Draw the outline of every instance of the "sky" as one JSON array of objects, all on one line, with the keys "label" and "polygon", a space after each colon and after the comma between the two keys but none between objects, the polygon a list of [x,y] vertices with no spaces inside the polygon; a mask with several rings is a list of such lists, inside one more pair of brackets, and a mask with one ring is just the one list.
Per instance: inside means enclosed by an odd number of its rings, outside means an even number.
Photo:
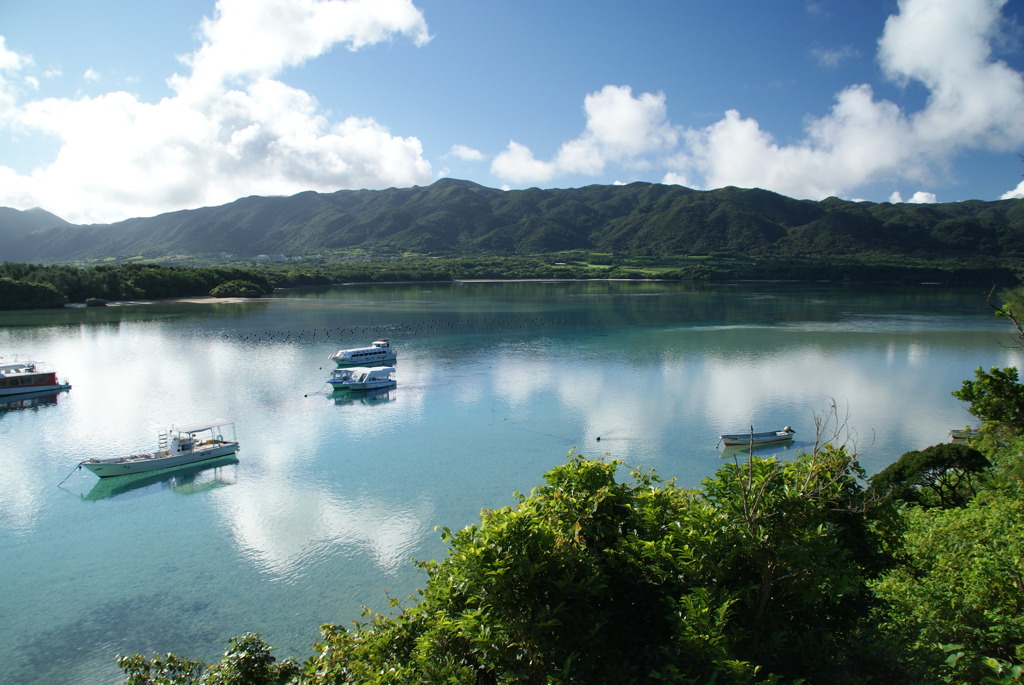
[{"label": "sky", "polygon": [[240,197],[428,185],[441,177],[464,179],[497,189],[562,188],[647,181],[707,190],[728,186],[765,188],[798,199],[840,198],[878,202],[949,202],[1024,197],[1024,0],[516,0],[178,0],[174,3],[113,0],[0,0],[0,205],[23,210],[39,206],[73,223],[100,223],[230,202]]}]

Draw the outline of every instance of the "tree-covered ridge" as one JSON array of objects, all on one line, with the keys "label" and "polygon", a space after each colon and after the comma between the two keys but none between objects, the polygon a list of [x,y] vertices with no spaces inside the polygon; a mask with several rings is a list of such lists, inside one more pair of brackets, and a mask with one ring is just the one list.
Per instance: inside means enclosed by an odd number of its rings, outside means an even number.
[{"label": "tree-covered ridge", "polygon": [[763,190],[731,187],[709,191],[649,183],[564,189],[502,191],[459,180],[442,179],[429,186],[381,190],[344,190],[333,193],[304,192],[290,197],[247,197],[222,206],[180,211],[105,225],[81,226],[29,223],[10,211],[0,213],[0,237],[5,238],[5,259],[21,261],[63,262],[86,258],[132,257],[158,258],[176,254],[254,256],[261,254],[298,256],[329,252],[393,253],[441,256],[522,255],[578,250],[633,255],[703,255],[714,254],[794,256],[895,255],[924,259],[972,257],[993,259],[1024,254],[1024,205],[1019,200],[981,201],[925,205],[855,202],[829,198],[820,202],[797,200]]}]

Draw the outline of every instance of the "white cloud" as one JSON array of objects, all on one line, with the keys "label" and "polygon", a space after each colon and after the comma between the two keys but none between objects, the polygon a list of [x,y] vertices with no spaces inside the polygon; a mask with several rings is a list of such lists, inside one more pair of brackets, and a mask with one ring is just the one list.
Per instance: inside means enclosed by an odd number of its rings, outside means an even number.
[{"label": "white cloud", "polygon": [[1024,181],[1022,181],[1013,189],[1001,195],[1000,199],[1024,199]]},{"label": "white cloud", "polygon": [[[878,59],[886,76],[897,83],[920,82],[930,93],[922,110],[908,113],[889,100],[877,100],[870,84],[856,84],[841,90],[828,114],[806,121],[803,139],[782,145],[755,120],[730,109],[722,119],[706,127],[678,132],[668,121],[663,96],[646,94],[634,99],[627,87],[609,86],[586,97],[587,126],[583,135],[563,145],[551,162],[535,159],[529,148],[517,143],[497,157],[491,170],[504,180],[519,183],[548,181],[558,174],[576,173],[596,175],[609,163],[666,164],[665,182],[687,181],[690,187],[716,188],[729,185],[764,188],[795,197],[814,199],[846,195],[860,186],[884,179],[931,180],[959,153],[970,149],[1015,150],[1024,143],[1024,77],[991,55],[990,45],[1000,37],[1001,10],[1007,0],[899,0],[899,13],[889,18],[879,41]],[[818,54],[826,62],[853,56],[849,51]]]},{"label": "white cloud", "polygon": [[843,46],[838,48],[828,48],[816,47],[811,50],[811,54],[820,65],[827,68],[835,68],[845,61],[859,57],[860,55],[859,51],[850,46]]},{"label": "white cloud", "polygon": [[[371,119],[353,117],[331,122],[314,97],[273,78],[285,68],[318,56],[340,42],[352,51],[402,35],[421,45],[430,40],[424,19],[410,0],[219,0],[213,17],[201,24],[202,47],[181,60],[191,71],[168,79],[175,95],[146,104],[130,93],[114,92],[91,98],[50,98],[17,104],[8,81],[0,80],[0,106],[6,97],[14,105],[0,124],[52,135],[62,143],[54,162],[25,176],[0,166],[0,204],[44,207],[73,222],[102,222],[178,209],[226,202],[251,194],[289,194],[306,190],[332,190],[343,187],[378,188],[428,183],[434,177],[417,138],[394,136],[387,127]],[[31,61],[5,50],[0,42],[0,79],[13,70],[24,70]]]},{"label": "white cloud", "polygon": [[89,67],[83,74],[83,80],[90,82],[95,82],[99,81],[101,77],[99,73],[95,70]]},{"label": "white cloud", "polygon": [[[916,204],[930,204],[938,202],[937,197],[934,193],[925,191],[916,191],[910,199],[905,202]],[[904,199],[899,191],[893,191],[890,195],[888,201],[892,203],[903,203]]]},{"label": "white cloud", "polygon": [[683,175],[676,172],[669,172],[664,175],[661,182],[664,184],[675,185],[680,185],[686,187],[690,187],[690,181]]},{"label": "white cloud", "polygon": [[346,45],[352,51],[390,39],[394,34],[403,34],[413,39],[417,45],[424,45],[430,38],[422,13],[408,0],[218,0],[213,19],[204,18],[199,29],[204,42],[197,51],[180,59],[191,69],[187,76],[173,75],[169,83],[178,93],[215,94],[232,82],[275,76],[285,67],[298,65],[327,51],[336,44]]},{"label": "white cloud", "polygon": [[25,84],[34,89],[35,84],[30,75],[24,75],[23,72],[32,66],[31,58],[19,54],[6,48],[4,36],[0,35],[0,126],[10,121],[21,90],[21,84]]},{"label": "white cloud", "polygon": [[911,115],[904,112],[891,102],[875,100],[869,85],[851,86],[840,93],[830,114],[807,124],[805,140],[793,145],[779,146],[752,120],[744,120],[735,111],[707,129],[688,132],[689,149],[681,157],[684,168],[699,171],[709,188],[725,185],[760,186],[797,197],[816,199],[843,193],[885,176],[923,180],[965,147],[1009,150],[1024,143],[1024,80],[1019,73],[990,58],[989,43],[997,33],[1003,0],[902,0],[899,14],[889,18],[879,45],[879,59],[887,76],[896,81],[920,80],[931,92],[925,109]]},{"label": "white cloud", "polygon": [[898,83],[916,79],[929,89],[930,94],[927,106],[913,117],[913,132],[917,143],[925,145],[940,145],[946,150],[963,146],[1003,150],[1013,149],[1024,140],[1024,119],[1019,115],[1024,102],[1024,82],[1021,75],[1003,62],[991,60],[991,44],[998,36],[1001,9],[1007,0],[905,0],[900,5],[901,13],[887,19],[885,31],[879,43],[879,60],[886,73]]},{"label": "white cloud", "polygon": [[491,171],[504,180],[518,183],[547,181],[559,174],[578,173],[593,175],[603,172],[608,163],[613,162],[640,166],[647,165],[646,155],[671,149],[677,142],[679,134],[668,122],[664,94],[644,93],[635,98],[630,87],[607,85],[600,91],[586,95],[584,102],[586,125],[584,132],[577,138],[561,145],[553,162],[544,162],[536,159],[528,148],[514,141],[493,160]]},{"label": "white cloud", "polygon": [[481,161],[485,159],[485,156],[480,151],[461,144],[454,144],[446,156],[452,156],[465,161]]},{"label": "white cloud", "polygon": [[526,147],[514,141],[509,142],[507,149],[495,157],[490,168],[496,175],[513,183],[536,182],[546,182],[555,176],[555,165],[535,159],[531,151]]},{"label": "white cloud", "polygon": [[937,198],[934,193],[923,191],[916,191],[908,202],[918,204],[931,204],[937,202]]},{"label": "white cloud", "polygon": [[0,73],[15,73],[25,68],[31,64],[31,59],[8,49],[7,50],[5,37],[0,34]]}]

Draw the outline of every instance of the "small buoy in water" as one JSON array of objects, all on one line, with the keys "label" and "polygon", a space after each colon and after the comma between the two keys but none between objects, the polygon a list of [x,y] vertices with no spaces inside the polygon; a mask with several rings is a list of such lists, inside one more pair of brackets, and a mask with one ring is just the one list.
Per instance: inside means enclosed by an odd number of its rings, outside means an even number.
[{"label": "small buoy in water", "polygon": [[601,437],[599,436],[595,439],[599,442],[601,441]]}]

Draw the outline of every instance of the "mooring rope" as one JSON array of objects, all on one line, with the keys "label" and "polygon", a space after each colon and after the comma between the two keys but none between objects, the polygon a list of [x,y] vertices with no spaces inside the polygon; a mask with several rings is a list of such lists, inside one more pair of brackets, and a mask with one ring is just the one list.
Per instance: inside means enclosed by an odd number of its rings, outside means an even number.
[{"label": "mooring rope", "polygon": [[80,470],[83,462],[80,462],[71,472],[67,474],[63,480],[58,483],[57,488],[64,483],[76,470]]}]

